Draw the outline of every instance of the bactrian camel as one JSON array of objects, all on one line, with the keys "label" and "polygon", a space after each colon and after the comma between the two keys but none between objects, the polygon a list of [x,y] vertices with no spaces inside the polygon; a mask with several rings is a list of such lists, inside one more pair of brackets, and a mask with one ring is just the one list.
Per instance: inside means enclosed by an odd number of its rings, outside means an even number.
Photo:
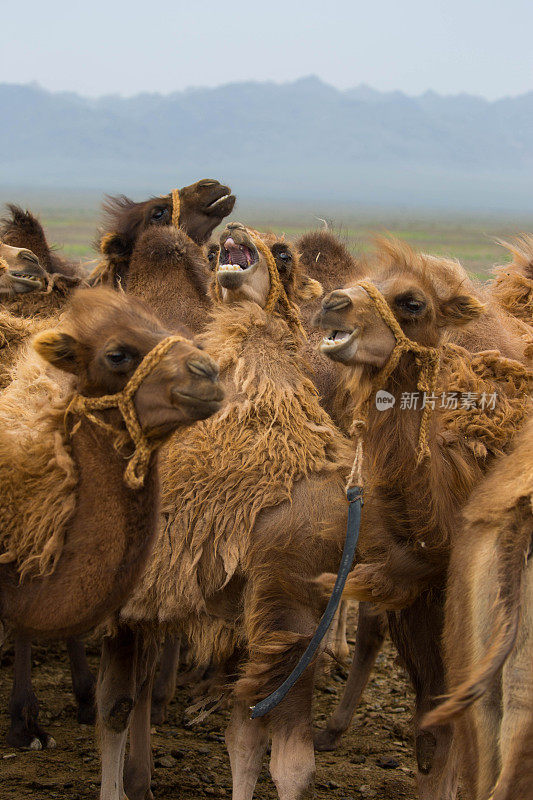
[{"label": "bactrian camel", "polygon": [[212,283],[216,304],[201,340],[208,353],[217,352],[228,401],[221,413],[197,428],[198,436],[174,436],[164,450],[160,536],[142,582],[117,617],[115,636],[106,639],[97,693],[103,765],[101,800],[123,800],[122,765],[126,735],[130,726],[130,752],[125,774],[125,791],[130,800],[150,798],[149,695],[155,660],[153,640],[167,631],[185,632],[198,658],[221,664],[240,655],[239,678],[232,688],[232,718],[225,735],[233,774],[233,800],[251,800],[269,737],[272,741],[270,769],[280,800],[301,800],[312,788],[314,769],[311,711],[314,671],[312,666],[268,719],[249,721],[248,707],[278,685],[290,671],[312,634],[325,604],[312,580],[327,562],[337,569],[344,539],[347,513],[344,484],[352,456],[351,448],[319,404],[318,393],[306,374],[302,333],[294,300],[310,289],[296,262],[280,273],[276,265],[276,241],[269,245],[239,224],[231,224],[222,235],[220,260]]},{"label": "bactrian camel", "polygon": [[[141,429],[137,428],[130,403],[126,408],[136,440],[134,459],[160,442],[160,435],[215,411],[221,398],[213,362],[181,337],[173,344],[156,318],[141,305],[109,290],[82,290],[75,296],[60,328],[39,334],[34,345],[42,357],[71,377],[49,367],[36,355],[27,355],[18,365],[12,384],[0,395],[2,486],[0,540],[0,619],[11,629],[25,636],[64,637],[92,628],[108,613],[109,605],[121,604],[139,575],[153,543],[154,514],[157,501],[156,457],[151,455],[144,487],[129,488],[123,480],[125,458],[131,446],[119,412],[112,408],[77,414],[84,396],[95,398],[121,391],[144,356],[166,337],[169,349],[146,375],[133,396]],[[70,437],[65,434],[66,417],[72,422]]]},{"label": "bactrian camel", "polygon": [[[507,448],[527,413],[531,371],[521,363],[505,357],[495,350],[474,354],[446,340],[447,331],[470,324],[478,336],[485,311],[478,299],[464,290],[463,280],[449,280],[450,274],[433,260],[393,240],[381,243],[378,264],[368,278],[347,289],[334,291],[324,299],[318,322],[327,332],[321,351],[346,366],[346,380],[355,400],[354,432],[364,454],[362,469],[366,490],[360,545],[360,562],[348,578],[346,594],[388,610],[391,635],[416,689],[415,733],[420,800],[451,800],[457,790],[457,773],[450,726],[420,730],[420,719],[446,690],[440,643],[443,618],[443,599],[450,544],[459,524],[461,509],[495,457]],[[383,410],[376,406],[376,390],[385,390],[396,399]],[[474,394],[479,405],[463,402]],[[495,410],[486,406],[495,395]]]},{"label": "bactrian camel", "polygon": [[533,797],[533,684],[531,668],[533,656],[533,580],[531,558],[533,531],[533,421],[532,417],[519,436],[512,451],[500,460],[474,493],[464,511],[464,527],[453,542],[447,589],[444,645],[450,698],[428,716],[426,724],[453,723],[458,740],[462,780],[469,800],[510,800]]},{"label": "bactrian camel", "polygon": [[[432,272],[434,279],[441,288],[460,284],[465,291],[477,298],[484,306],[483,314],[466,325],[447,330],[447,338],[473,353],[489,349],[497,349],[503,356],[529,363],[530,343],[523,330],[496,300],[485,286],[475,284],[456,260],[426,255],[427,268]],[[315,744],[318,750],[333,750],[338,746],[341,736],[348,728],[360,698],[368,680],[376,657],[381,647],[386,629],[386,617],[373,613],[369,614],[365,603],[360,603],[358,629],[354,653],[344,693],[325,729],[317,734]],[[344,391],[338,391],[333,406],[338,418],[343,419],[342,405],[349,410],[348,417],[353,415],[353,411]],[[366,269],[371,272],[373,264],[379,270],[382,251],[377,250]],[[360,261],[360,271],[365,270],[364,264]]]}]

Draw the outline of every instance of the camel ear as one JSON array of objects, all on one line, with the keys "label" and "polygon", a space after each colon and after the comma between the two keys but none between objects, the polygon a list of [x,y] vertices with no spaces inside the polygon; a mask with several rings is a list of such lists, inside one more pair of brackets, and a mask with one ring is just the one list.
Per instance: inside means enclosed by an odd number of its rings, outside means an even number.
[{"label": "camel ear", "polygon": [[117,256],[121,256],[125,254],[127,246],[126,243],[121,235],[115,232],[110,232],[103,235],[100,244],[100,250],[103,255],[110,257]]},{"label": "camel ear", "polygon": [[66,372],[76,373],[78,364],[79,344],[75,339],[68,334],[52,330],[41,332],[33,339],[33,346],[39,355],[55,367]]},{"label": "camel ear", "polygon": [[308,302],[323,295],[323,288],[320,282],[317,281],[304,274],[298,284],[297,290],[296,291],[297,299],[302,302]]},{"label": "camel ear", "polygon": [[440,313],[444,320],[445,324],[463,325],[479,317],[482,313],[485,307],[481,302],[471,295],[454,295],[440,305]]}]

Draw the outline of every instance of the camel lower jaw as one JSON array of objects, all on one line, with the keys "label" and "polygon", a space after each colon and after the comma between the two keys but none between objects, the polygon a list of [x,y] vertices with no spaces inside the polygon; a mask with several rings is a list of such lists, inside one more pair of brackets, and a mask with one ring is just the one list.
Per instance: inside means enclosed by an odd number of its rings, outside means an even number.
[{"label": "camel lower jaw", "polygon": [[207,210],[212,211],[217,210],[218,206],[220,206],[224,204],[233,198],[233,194],[227,193],[212,202],[207,206]]},{"label": "camel lower jaw", "polygon": [[320,352],[332,359],[343,361],[352,358],[356,351],[359,343],[360,329],[358,327],[352,331],[346,331],[336,330],[332,331],[326,336],[322,340],[319,346]]},{"label": "camel lower jaw", "polygon": [[43,283],[39,278],[21,273],[15,272],[10,272],[10,277],[12,284],[13,291],[16,293],[25,293],[33,291],[41,291],[44,287]]}]

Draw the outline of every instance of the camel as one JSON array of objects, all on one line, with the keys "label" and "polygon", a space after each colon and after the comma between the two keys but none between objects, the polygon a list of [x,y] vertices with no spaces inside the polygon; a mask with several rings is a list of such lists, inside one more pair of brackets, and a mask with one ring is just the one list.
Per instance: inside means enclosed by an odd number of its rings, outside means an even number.
[{"label": "camel", "polygon": [[[318,575],[326,561],[337,569],[344,539],[347,510],[343,486],[352,456],[351,448],[319,404],[316,390],[306,374],[302,333],[294,301],[316,287],[302,274],[296,259],[279,272],[276,264],[284,264],[286,245],[268,239],[270,246],[243,226],[233,222],[221,235],[221,256],[212,280],[212,292],[217,300],[208,325],[200,340],[208,353],[217,351],[228,402],[211,427],[202,422],[198,437],[172,438],[166,448],[162,477],[161,534],[142,582],[119,613],[114,636],[105,641],[97,692],[102,754],[102,800],[121,800],[124,745],[130,727],[130,754],[125,773],[125,791],[130,800],[150,797],[149,699],[155,661],[153,639],[165,632],[185,632],[200,661],[210,658],[221,664],[240,655],[240,677],[232,689],[233,713],[226,735],[234,781],[234,800],[251,799],[270,734],[272,738],[271,772],[281,800],[298,800],[311,790],[314,768],[311,710],[314,668],[310,669],[269,719],[250,721],[246,708],[281,682],[307,644],[325,604],[309,579]],[[191,483],[180,489],[181,471]]]},{"label": "camel", "polygon": [[490,288],[491,295],[508,313],[530,326],[533,326],[533,236],[525,235],[510,243],[499,240],[500,244],[512,255],[511,263],[495,268],[496,277]]},{"label": "camel", "polygon": [[[215,363],[182,336],[170,337],[151,313],[140,303],[108,290],[78,290],[66,311],[60,328],[39,333],[32,345],[42,359],[67,375],[51,374],[42,361],[30,355],[20,363],[15,379],[0,397],[1,428],[0,459],[2,473],[0,583],[0,618],[5,625],[27,635],[49,638],[69,636],[89,630],[124,601],[139,576],[153,544],[157,491],[156,458],[150,455],[175,428],[184,427],[217,411],[222,399]],[[125,463],[124,456],[131,441],[135,446],[134,454]],[[122,399],[129,380],[134,401]],[[73,419],[69,437],[64,431],[66,419]],[[124,412],[114,409],[119,399]],[[127,427],[121,427],[121,414]]]},{"label": "camel", "polygon": [[531,678],[531,663],[533,651],[531,615],[533,607],[531,552],[533,529],[533,416],[518,437],[512,452],[501,459],[473,495],[464,512],[464,526],[452,546],[447,590],[444,641],[450,698],[431,713],[425,724],[441,724],[453,721],[458,739],[462,776],[469,800],[511,800],[533,796],[533,686]]},{"label": "camel", "polygon": [[[49,245],[42,227],[34,215],[14,205],[8,205],[10,216],[3,220],[1,228],[5,237],[10,241],[34,246],[48,269],[47,290],[23,296],[2,297],[3,308],[0,312],[0,341],[8,345],[2,351],[0,362],[0,388],[4,388],[10,380],[10,370],[22,346],[38,331],[57,322],[63,308],[74,288],[85,283],[82,269],[58,255]],[[40,748],[54,746],[55,742],[38,724],[38,702],[31,685],[31,643],[22,637],[15,641],[15,678],[10,703],[11,725],[7,735],[8,743],[18,747]],[[235,200],[228,187],[223,186],[217,181],[205,179],[179,190],[179,222],[189,230],[192,237],[201,242],[208,238],[214,228],[233,208]],[[171,195],[136,204],[126,198],[110,198],[105,208],[108,222],[115,232],[120,231],[123,243],[132,248],[146,224],[163,224],[170,219]],[[74,691],[76,696],[78,720],[83,723],[90,723],[94,717],[94,679],[88,665],[83,644],[74,638],[67,641]],[[108,243],[114,254],[113,258],[107,259],[101,268],[109,269],[124,253],[118,251],[119,240],[116,235]]]},{"label": "camel", "polygon": [[196,244],[201,246],[207,243],[213,231],[233,209],[236,199],[229,188],[212,179],[203,179],[191,185],[165,195],[137,203],[126,196],[108,197],[103,206],[105,221],[97,244],[104,257],[103,262],[92,272],[91,282],[115,285],[125,282],[129,267],[129,263],[136,244],[142,233],[152,226],[166,227],[172,224],[180,229]]},{"label": "camel", "polygon": [[[473,353],[488,349],[496,349],[506,357],[530,363],[530,343],[523,330],[513,317],[507,313],[486,288],[473,282],[459,262],[454,260],[425,254],[425,258],[436,279],[444,286],[455,283],[484,304],[484,313],[468,325],[447,331],[447,338]],[[378,614],[362,602],[360,606],[355,649],[343,695],[332,715],[328,720],[325,729],[318,732],[315,739],[316,750],[335,750],[344,732],[348,729],[360,699],[370,676],[373,665],[383,643],[387,627],[386,616]],[[337,419],[343,420],[346,427],[346,416],[353,418],[353,410],[345,392],[339,391],[332,404]],[[343,405],[349,413],[343,417]],[[361,271],[366,267],[361,263]],[[372,268],[370,263],[365,269]]]},{"label": "camel", "polygon": [[51,275],[59,274],[74,278],[84,277],[80,266],[77,262],[70,260],[59,254],[49,245],[43,228],[38,219],[28,210],[24,211],[21,207],[15,204],[7,204],[9,215],[0,221],[0,237],[8,244],[29,249],[35,254],[44,270]]},{"label": "camel", "polygon": [[[495,321],[474,294],[465,290],[463,278],[445,265],[394,240],[381,241],[374,268],[367,279],[326,296],[317,323],[327,333],[321,346],[322,352],[346,367],[345,376],[355,400],[354,430],[364,449],[365,506],[361,530],[360,561],[347,580],[346,596],[374,603],[388,612],[390,633],[416,689],[415,729],[419,795],[422,800],[448,800],[456,796],[457,776],[450,726],[421,731],[420,720],[446,688],[440,645],[445,580],[451,539],[459,523],[460,510],[495,458],[510,445],[512,436],[527,414],[531,369],[493,350],[474,354],[449,340],[449,332],[471,325],[472,342],[480,339],[484,323],[490,331]],[[459,397],[498,395],[494,414],[484,408],[454,408],[454,400],[445,400],[452,391]],[[504,330],[499,337],[520,354],[524,343],[514,342]],[[377,390],[385,392],[386,410],[376,407]],[[324,577],[324,585],[329,588],[332,580]],[[423,396],[430,401],[421,409]]]}]

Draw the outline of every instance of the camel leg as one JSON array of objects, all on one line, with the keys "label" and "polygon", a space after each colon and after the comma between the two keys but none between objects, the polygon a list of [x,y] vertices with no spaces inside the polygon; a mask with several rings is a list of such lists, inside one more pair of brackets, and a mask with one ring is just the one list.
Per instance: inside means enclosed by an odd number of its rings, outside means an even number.
[{"label": "camel leg", "polygon": [[336,621],[333,644],[334,652],[337,657],[342,661],[345,661],[349,656],[349,647],[347,641],[347,617],[349,606],[349,601],[342,599],[336,616]]},{"label": "camel leg", "polygon": [[102,771],[100,800],[124,800],[123,777],[125,748],[130,718],[135,702],[137,654],[137,637],[135,632],[124,626],[120,626],[114,636],[104,638],[96,694],[99,742],[101,751]]},{"label": "camel leg", "polygon": [[84,642],[79,638],[74,637],[67,639],[67,649],[69,657],[73,691],[77,705],[77,721],[81,724],[92,725],[95,721],[95,678],[90,669],[87,659]]},{"label": "camel leg", "polygon": [[139,634],[139,644],[136,681],[137,688],[135,705],[132,713],[130,725],[130,748],[124,774],[124,784],[128,800],[153,800],[153,795],[150,788],[152,773],[152,761],[150,731],[150,722],[152,691],[155,671],[157,663],[157,648],[153,646],[147,646]]},{"label": "camel leg", "polygon": [[532,672],[533,638],[533,566],[529,565],[524,571],[522,586],[520,627],[516,643],[502,671],[503,709],[499,739],[501,759],[501,770],[494,792],[494,800],[514,800],[514,798],[528,798],[533,796],[533,676]]},{"label": "camel leg", "polygon": [[279,707],[272,714],[270,725],[272,736],[270,771],[277,789],[279,800],[311,800],[314,796],[315,761],[312,728],[312,700],[314,681],[314,671],[310,667]]},{"label": "camel leg", "polygon": [[247,704],[240,701],[235,701],[228,726],[225,734],[226,744],[229,755],[232,775],[233,787],[232,800],[252,800],[253,795],[258,776],[261,770],[262,762],[268,743],[268,736],[264,722],[259,719],[251,721]]},{"label": "camel leg", "polygon": [[421,596],[409,607],[398,613],[389,613],[389,626],[392,638],[409,673],[416,694],[416,708],[414,720],[415,736],[415,750],[418,769],[417,780],[419,800],[456,800],[458,784],[458,773],[457,754],[453,739],[452,725],[421,729],[420,724],[425,714],[439,702],[437,698],[445,693],[445,679],[441,648],[443,617],[442,603],[431,599],[427,596]]},{"label": "camel leg", "polygon": [[161,725],[166,719],[168,706],[175,694],[177,673],[180,656],[180,649],[181,641],[180,637],[166,638],[159,663],[159,671],[154,682],[152,694],[152,700],[151,721],[153,725]]},{"label": "camel leg", "polygon": [[385,615],[378,615],[372,612],[371,606],[367,603],[359,603],[359,610],[355,649],[347,681],[343,695],[337,707],[327,723],[326,729],[317,733],[315,737],[315,749],[319,751],[329,751],[334,750],[338,747],[341,737],[348,728],[369,678],[376,659],[382,646],[387,628],[387,621]]},{"label": "camel leg", "polygon": [[38,750],[45,748],[54,748],[56,744],[55,740],[44,731],[38,723],[39,703],[32,686],[32,667],[31,640],[18,636],[15,639],[14,676],[13,685],[8,706],[11,722],[6,738],[7,744],[20,748]]}]

